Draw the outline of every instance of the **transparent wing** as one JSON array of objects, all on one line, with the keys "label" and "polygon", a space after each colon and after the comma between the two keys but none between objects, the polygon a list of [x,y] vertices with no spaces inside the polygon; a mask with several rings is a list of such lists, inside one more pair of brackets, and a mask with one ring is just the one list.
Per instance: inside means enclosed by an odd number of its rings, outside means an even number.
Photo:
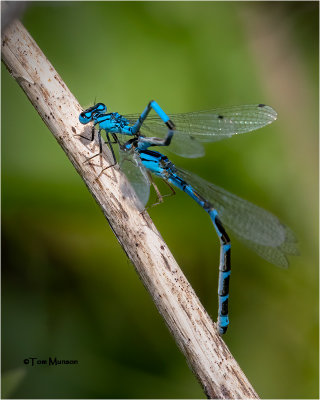
[{"label": "transparent wing", "polygon": [[276,120],[277,114],[270,106],[262,105],[245,105],[226,108],[219,108],[212,110],[184,114],[180,114],[171,117],[176,126],[179,134],[185,134],[190,135],[204,142],[212,142],[228,138],[236,134],[246,133],[258,129],[271,123]]},{"label": "transparent wing", "polygon": [[[198,141],[203,142],[214,142],[231,137],[236,134],[246,133],[263,127],[271,123],[277,119],[277,113],[269,106],[261,104],[257,105],[245,105],[213,109],[211,110],[169,115],[170,119],[174,122],[176,128],[172,142],[169,148],[172,152],[185,157],[199,157],[204,154],[204,150],[202,146]],[[148,137],[165,137],[169,129],[157,115],[150,115],[141,127],[141,134]],[[139,114],[124,116],[133,124],[137,121]]]},{"label": "transparent wing", "polygon": [[[196,158],[204,156],[205,152],[203,145],[197,140],[193,136],[181,135],[175,133],[168,148],[172,152],[180,156],[188,158]],[[165,135],[168,131],[167,128]]]},{"label": "transparent wing", "polygon": [[[145,206],[148,201],[150,193],[150,182],[145,168],[142,164],[138,155],[133,151],[127,151],[119,150],[119,161],[120,167],[122,171],[126,176],[128,180],[122,179],[121,182],[121,189],[123,194],[128,197],[135,198],[137,207],[140,211],[144,210]],[[130,185],[127,184],[129,180]]]},{"label": "transparent wing", "polygon": [[299,253],[296,240],[292,231],[286,226],[281,223],[274,215],[259,207],[230,193],[223,189],[218,187],[187,171],[176,167],[177,174],[193,187],[194,189],[214,206],[218,212],[219,217],[228,232],[229,229],[234,233],[236,237],[263,258],[268,261],[276,265],[287,268],[288,264],[286,254],[296,255]]},{"label": "transparent wing", "polygon": [[[191,136],[201,141],[208,142],[212,142],[233,136],[234,135],[249,132],[265,126],[271,123],[277,119],[277,113],[269,106],[261,104],[245,105],[220,108],[205,111],[193,112],[181,114],[173,114],[169,116],[176,126],[176,130],[175,134],[180,135]],[[148,136],[166,135],[167,129],[162,120],[156,114],[148,117],[142,126],[141,131],[143,130]],[[134,115],[126,116],[132,123],[136,121],[139,115]]]}]

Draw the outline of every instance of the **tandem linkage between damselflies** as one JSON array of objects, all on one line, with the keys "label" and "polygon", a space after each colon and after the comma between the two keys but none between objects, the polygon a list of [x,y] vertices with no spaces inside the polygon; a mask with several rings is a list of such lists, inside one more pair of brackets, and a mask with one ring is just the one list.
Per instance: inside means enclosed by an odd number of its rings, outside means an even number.
[{"label": "tandem linkage between damselflies", "polygon": [[[151,184],[155,186],[151,178],[151,173],[161,178],[168,184],[177,187],[186,193],[193,199],[209,214],[220,241],[220,256],[218,294],[219,298],[218,315],[218,332],[223,335],[226,331],[229,323],[228,312],[229,282],[231,270],[230,256],[231,252],[231,243],[225,228],[233,232],[236,237],[260,256],[271,263],[283,267],[288,267],[287,254],[297,255],[298,251],[295,237],[292,231],[269,212],[218,187],[189,172],[177,167],[164,155],[148,148],[156,146],[168,146],[169,150],[183,157],[195,158],[204,155],[204,149],[202,143],[218,141],[235,135],[252,131],[265,126],[276,120],[277,114],[272,108],[264,104],[246,105],[180,114],[167,115],[155,101],[150,101],[142,114],[122,115],[118,113],[107,113],[107,107],[102,103],[98,103],[82,112],[78,118],[83,125],[93,121],[92,134],[89,140],[94,141],[95,127],[98,126],[99,153],[87,159],[86,162],[102,153],[102,143],[101,132],[106,131],[106,142],[112,151],[113,163],[106,168],[113,167],[117,163],[112,144],[118,143],[119,147],[120,167],[127,176],[139,199],[138,207],[142,212],[149,198]],[[156,188],[159,200],[161,203],[163,197]],[[152,109],[157,115],[148,115]],[[132,137],[126,141],[122,139],[128,136]]]}]

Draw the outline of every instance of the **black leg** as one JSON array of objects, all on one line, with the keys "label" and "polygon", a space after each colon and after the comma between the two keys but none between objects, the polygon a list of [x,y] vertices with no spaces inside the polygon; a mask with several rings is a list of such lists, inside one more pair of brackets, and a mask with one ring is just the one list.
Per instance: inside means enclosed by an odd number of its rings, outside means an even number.
[{"label": "black leg", "polygon": [[96,124],[92,126],[91,134],[91,138],[89,138],[85,136],[76,134],[76,135],[73,136],[77,136],[85,139],[91,142],[94,140],[95,128],[95,126]]},{"label": "black leg", "polygon": [[[101,134],[101,130],[98,131],[99,148],[99,153],[95,154],[95,155],[90,157],[85,160],[83,164],[98,156],[102,154],[102,143]],[[93,132],[93,138],[94,136],[94,130]]]},{"label": "black leg", "polygon": [[112,133],[112,136],[114,140],[113,143],[110,139],[109,133],[106,133],[107,142],[106,142],[110,149],[112,154],[113,159],[113,163],[106,167],[102,169],[97,178],[97,179],[102,175],[104,171],[111,167],[115,166],[117,163],[117,162],[113,148],[112,144],[116,144],[117,142],[120,146],[120,143],[116,135],[117,134]]}]

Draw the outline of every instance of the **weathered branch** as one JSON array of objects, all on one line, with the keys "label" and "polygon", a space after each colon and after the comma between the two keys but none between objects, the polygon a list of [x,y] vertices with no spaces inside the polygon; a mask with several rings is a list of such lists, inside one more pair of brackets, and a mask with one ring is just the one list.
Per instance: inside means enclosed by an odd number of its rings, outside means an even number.
[{"label": "weathered branch", "polygon": [[[140,214],[129,198],[124,198],[119,186],[120,174],[119,168],[110,168],[97,179],[101,170],[99,163],[84,163],[85,159],[93,154],[88,147],[88,143],[76,135],[84,134],[84,127],[77,121],[82,108],[26,30],[20,22],[15,21],[6,30],[2,39],[2,58],[10,73],[15,78],[78,172],[101,208],[120,244],[135,267],[138,274],[175,339],[177,344],[185,356],[189,365],[199,380],[207,396],[211,398],[259,398],[217,332],[215,325],[211,320],[146,212]],[[112,161],[108,152],[103,161],[104,163]]]}]

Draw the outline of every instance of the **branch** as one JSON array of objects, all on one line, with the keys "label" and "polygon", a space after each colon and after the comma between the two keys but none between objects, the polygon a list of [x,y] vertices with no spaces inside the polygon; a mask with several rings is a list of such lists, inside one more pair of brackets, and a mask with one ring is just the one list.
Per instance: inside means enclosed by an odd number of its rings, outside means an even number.
[{"label": "branch", "polygon": [[[194,291],[180,269],[162,238],[155,227],[147,212],[140,214],[130,198],[124,198],[119,186],[121,172],[118,167],[109,169],[97,179],[101,170],[101,166],[83,162],[94,154],[77,135],[86,134],[78,119],[79,113],[83,110],[75,98],[29,34],[20,22],[15,21],[6,30],[2,39],[2,58],[9,71],[19,84],[80,175],[103,212],[120,244],[135,267],[136,271],[149,293],[192,370],[209,398],[259,398],[217,332],[216,327],[201,304]],[[112,158],[107,151],[104,162],[111,162]]]}]

